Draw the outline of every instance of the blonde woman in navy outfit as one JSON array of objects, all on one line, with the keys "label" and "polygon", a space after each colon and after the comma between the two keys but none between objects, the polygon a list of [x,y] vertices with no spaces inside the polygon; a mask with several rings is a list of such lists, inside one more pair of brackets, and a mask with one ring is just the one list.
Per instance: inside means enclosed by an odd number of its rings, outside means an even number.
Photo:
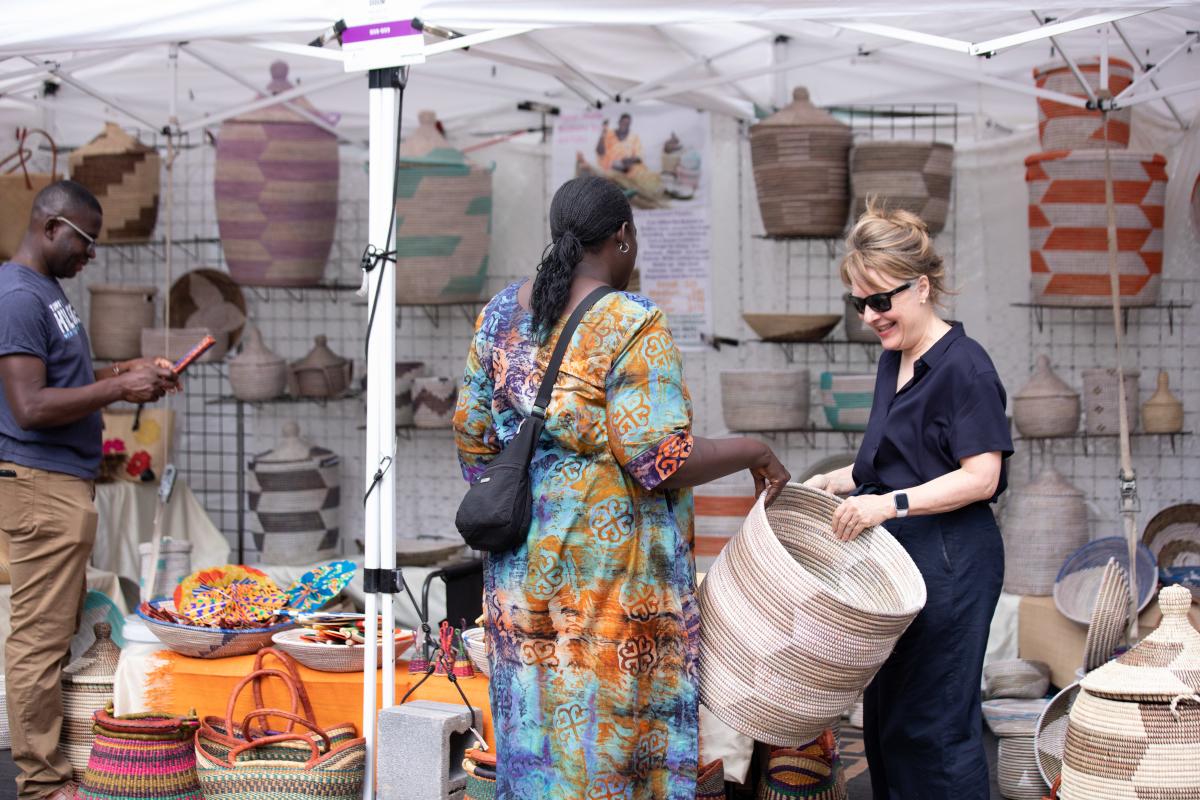
[{"label": "blonde woman in navy outfit", "polygon": [[989,626],[1003,582],[1003,545],[990,505],[1006,487],[1004,459],[1013,452],[1005,414],[1006,394],[987,352],[962,329],[941,319],[934,308],[944,289],[944,268],[922,221],[910,212],[868,209],[849,234],[840,273],[864,322],[876,332],[883,347],[868,426],[854,465],[809,479],[808,485],[849,496],[833,517],[835,536],[847,542],[869,527],[883,524],[906,549],[924,576],[928,602],[864,694],[864,738],[875,800],[988,800],[988,768],[982,743],[979,686]]}]

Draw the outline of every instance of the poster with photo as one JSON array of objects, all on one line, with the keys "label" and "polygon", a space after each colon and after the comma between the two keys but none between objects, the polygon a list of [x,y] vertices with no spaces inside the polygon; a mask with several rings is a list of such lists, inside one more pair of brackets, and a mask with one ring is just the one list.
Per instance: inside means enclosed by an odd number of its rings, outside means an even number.
[{"label": "poster with photo", "polygon": [[682,349],[700,349],[702,335],[711,330],[710,295],[710,230],[708,200],[710,163],[708,114],[676,107],[625,105],[561,115],[556,123],[552,152],[552,173],[554,188],[577,175],[594,174],[611,178],[627,192],[634,210],[639,246],[638,262],[639,292],[653,300],[667,315],[676,343]]}]

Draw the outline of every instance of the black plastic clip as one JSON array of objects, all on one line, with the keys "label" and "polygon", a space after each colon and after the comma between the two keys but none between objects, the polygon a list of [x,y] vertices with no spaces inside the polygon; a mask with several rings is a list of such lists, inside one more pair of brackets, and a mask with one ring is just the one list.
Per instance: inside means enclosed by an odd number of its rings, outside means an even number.
[{"label": "black plastic clip", "polygon": [[369,595],[378,593],[383,594],[397,594],[405,590],[405,584],[401,569],[367,568],[363,570],[364,580],[364,593]]},{"label": "black plastic clip", "polygon": [[1119,483],[1120,503],[1120,510],[1123,512],[1131,511],[1135,513],[1141,511],[1140,500],[1137,489],[1136,472],[1131,472],[1128,476],[1122,469],[1118,476]]}]

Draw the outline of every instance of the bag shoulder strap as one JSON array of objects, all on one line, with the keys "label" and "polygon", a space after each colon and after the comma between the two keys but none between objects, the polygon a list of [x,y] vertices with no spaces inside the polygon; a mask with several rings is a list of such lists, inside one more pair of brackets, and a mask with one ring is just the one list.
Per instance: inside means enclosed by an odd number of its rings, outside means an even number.
[{"label": "bag shoulder strap", "polygon": [[576,329],[582,318],[592,306],[602,298],[615,290],[609,286],[601,286],[592,291],[576,306],[559,336],[551,359],[542,380],[532,413],[532,415],[544,420],[560,367],[566,351]]}]

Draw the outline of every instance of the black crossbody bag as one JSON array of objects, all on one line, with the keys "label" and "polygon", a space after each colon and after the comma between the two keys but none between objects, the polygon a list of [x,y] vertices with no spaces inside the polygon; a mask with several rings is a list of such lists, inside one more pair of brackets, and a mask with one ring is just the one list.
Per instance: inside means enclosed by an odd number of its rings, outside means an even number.
[{"label": "black crossbody bag", "polygon": [[553,354],[543,378],[531,415],[524,419],[516,436],[488,465],[472,483],[460,504],[456,516],[456,527],[468,545],[474,549],[494,553],[503,553],[517,548],[526,540],[532,517],[532,493],[529,465],[545,424],[545,415],[565,352],[581,319],[596,302],[614,290],[606,285],[596,289],[577,305],[559,336]]}]

